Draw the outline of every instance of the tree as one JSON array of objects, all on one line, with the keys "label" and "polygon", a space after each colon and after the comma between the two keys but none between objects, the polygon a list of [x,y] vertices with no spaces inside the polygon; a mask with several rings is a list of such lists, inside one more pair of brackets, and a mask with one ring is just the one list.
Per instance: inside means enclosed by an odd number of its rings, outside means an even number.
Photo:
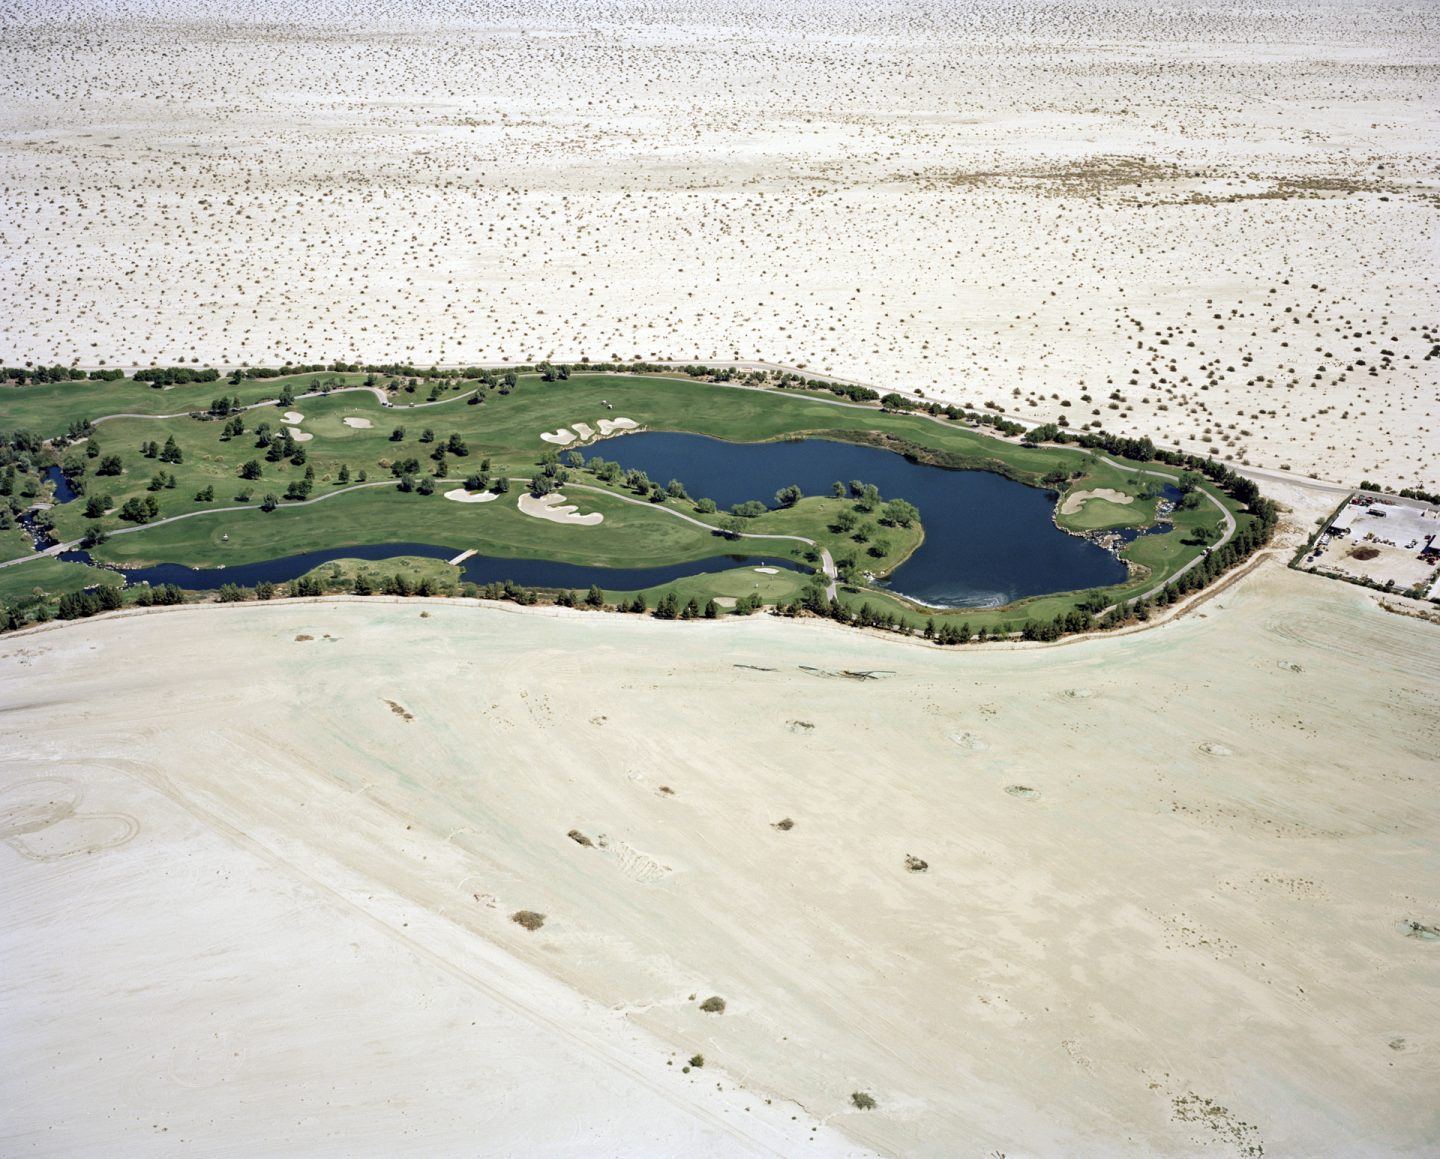
[{"label": "tree", "polygon": [[103,516],[113,505],[113,499],[107,494],[99,494],[88,497],[84,513],[87,519],[97,519]]},{"label": "tree", "polygon": [[417,486],[417,492],[421,495],[430,495],[434,493],[435,488],[433,478],[429,476],[424,476],[420,480]]},{"label": "tree", "polygon": [[654,616],[659,619],[670,620],[676,619],[679,611],[678,600],[672,591],[664,595],[656,605]]},{"label": "tree", "polygon": [[351,478],[348,464],[342,464],[339,472],[337,478],[338,483],[342,485],[349,483]]},{"label": "tree", "polygon": [[492,489],[498,494],[502,495],[508,493],[510,486],[508,478],[501,476],[495,480]]},{"label": "tree", "polygon": [[392,431],[389,437],[389,441],[395,442],[399,442],[404,440],[406,433],[405,427],[401,426],[397,426]]},{"label": "tree", "polygon": [[803,491],[797,484],[791,484],[781,489],[775,493],[775,499],[778,506],[783,507],[793,507],[803,496]]},{"label": "tree", "polygon": [[172,434],[167,440],[163,448],[159,453],[160,460],[168,463],[179,464],[183,462],[183,453]]},{"label": "tree", "polygon": [[466,457],[469,453],[467,444],[464,441],[458,434],[452,433],[446,443],[446,448],[450,454],[460,457]]},{"label": "tree", "polygon": [[243,464],[239,470],[239,475],[242,479],[251,480],[256,480],[262,478],[262,468],[259,461],[252,459]]},{"label": "tree", "polygon": [[124,520],[137,523],[144,523],[149,521],[149,514],[143,499],[133,497],[126,500],[119,511],[119,517]]},{"label": "tree", "polygon": [[832,497],[837,499],[846,497],[846,488],[845,484],[837,480],[832,484],[831,493]]},{"label": "tree", "polygon": [[718,618],[719,612],[718,603],[712,598],[705,603],[703,614],[705,619],[714,619]]},{"label": "tree", "polygon": [[765,505],[758,500],[750,500],[732,506],[730,510],[732,515],[745,519],[755,518],[765,513],[766,509]]},{"label": "tree", "polygon": [[367,575],[363,572],[359,572],[354,580],[353,591],[355,595],[366,596],[373,594],[373,587]]},{"label": "tree", "polygon": [[275,511],[279,504],[279,499],[274,493],[267,493],[264,497],[260,506],[261,510],[267,512]]},{"label": "tree", "polygon": [[120,476],[124,470],[121,456],[112,454],[101,458],[96,470],[96,475],[107,476]]},{"label": "tree", "polygon": [[916,507],[906,500],[896,498],[884,504],[882,516],[882,522],[892,526],[909,527],[919,518],[919,513]]},{"label": "tree", "polygon": [[195,499],[199,502],[212,502],[214,499],[214,489],[213,485],[208,485],[196,493]]},{"label": "tree", "polygon": [[604,604],[604,600],[603,593],[597,585],[592,584],[589,589],[585,598],[585,604],[592,608],[602,608]]}]

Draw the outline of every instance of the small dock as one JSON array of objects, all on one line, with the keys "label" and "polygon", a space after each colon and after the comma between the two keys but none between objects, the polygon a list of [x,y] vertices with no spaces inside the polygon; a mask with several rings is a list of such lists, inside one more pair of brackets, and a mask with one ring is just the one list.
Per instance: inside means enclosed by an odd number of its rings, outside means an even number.
[{"label": "small dock", "polygon": [[472,556],[477,555],[476,549],[468,549],[447,562],[451,565],[459,565]]}]

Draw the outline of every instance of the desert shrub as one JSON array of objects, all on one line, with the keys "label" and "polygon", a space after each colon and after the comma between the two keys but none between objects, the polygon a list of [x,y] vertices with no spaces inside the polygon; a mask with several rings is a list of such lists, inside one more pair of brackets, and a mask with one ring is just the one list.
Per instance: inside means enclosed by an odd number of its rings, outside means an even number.
[{"label": "desert shrub", "polygon": [[520,910],[511,915],[511,921],[532,932],[541,928],[546,920],[546,915],[534,911]]}]

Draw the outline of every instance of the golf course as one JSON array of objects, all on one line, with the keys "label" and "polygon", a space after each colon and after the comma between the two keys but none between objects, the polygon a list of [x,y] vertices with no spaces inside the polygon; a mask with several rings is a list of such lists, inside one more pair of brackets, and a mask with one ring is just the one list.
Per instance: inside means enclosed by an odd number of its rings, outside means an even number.
[{"label": "golf course", "polygon": [[984,415],[890,395],[875,400],[790,376],[539,366],[500,371],[242,371],[193,382],[200,372],[0,385],[4,520],[0,530],[0,602],[9,626],[156,599],[263,598],[336,592],[496,597],[672,615],[739,615],[764,607],[941,637],[1028,634],[1037,639],[1126,619],[1206,583],[1264,542],[1274,517],[1264,500],[1218,465],[1056,428],[1027,432]]}]

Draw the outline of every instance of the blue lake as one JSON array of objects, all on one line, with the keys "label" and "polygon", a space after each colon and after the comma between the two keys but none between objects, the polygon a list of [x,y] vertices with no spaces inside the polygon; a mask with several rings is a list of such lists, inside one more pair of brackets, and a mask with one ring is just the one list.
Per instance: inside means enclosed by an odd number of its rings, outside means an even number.
[{"label": "blue lake", "polygon": [[[1054,494],[984,471],[955,471],[915,463],[881,448],[817,439],[742,445],[690,434],[645,432],[603,442],[593,452],[645,473],[655,482],[681,481],[693,497],[710,497],[723,509],[754,498],[774,507],[775,492],[794,483],[809,495],[830,495],[833,482],[874,484],[886,499],[903,498],[917,506],[925,532],[924,542],[882,585],[923,604],[944,607],[990,607],[1044,594],[1105,587],[1125,581],[1127,568],[1115,555],[1091,541],[1062,532],[1053,522]],[[726,553],[702,560],[650,568],[605,568],[537,559],[473,556],[461,564],[464,581],[480,584],[510,580],[527,587],[584,589],[593,583],[613,591],[652,587],[693,575],[762,564],[804,571],[788,559]],[[403,555],[451,559],[463,548],[419,543],[383,543],[345,546],[223,568],[194,569],[173,563],[121,570],[131,582],[171,583],[190,590],[216,589],[223,584],[286,583],[336,558],[381,559]],[[88,553],[68,552],[61,558],[88,563]],[[866,560],[863,543],[853,549],[862,570]]]},{"label": "blue lake", "polygon": [[[592,453],[644,472],[661,485],[678,478],[692,497],[712,497],[723,509],[754,498],[773,506],[775,491],[795,483],[808,495],[830,495],[832,483],[856,480],[876,485],[884,498],[905,498],[918,508],[926,536],[920,548],[888,578],[884,586],[927,605],[961,607],[996,606],[1031,596],[1114,585],[1127,579],[1127,568],[1117,557],[1096,544],[1058,529],[1053,522],[1054,494],[987,471],[953,471],[915,463],[881,448],[816,439],[740,445],[691,434],[646,432],[604,442]],[[856,556],[864,567],[864,545],[856,545]]]}]

